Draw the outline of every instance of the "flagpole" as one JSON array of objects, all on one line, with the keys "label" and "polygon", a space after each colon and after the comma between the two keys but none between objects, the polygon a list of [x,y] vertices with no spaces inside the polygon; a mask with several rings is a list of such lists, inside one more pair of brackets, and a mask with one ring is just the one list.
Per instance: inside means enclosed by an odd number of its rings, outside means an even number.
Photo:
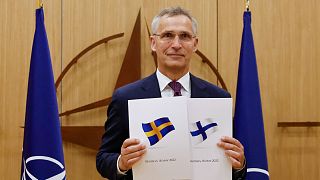
[{"label": "flagpole", "polygon": [[38,8],[42,8],[43,7],[43,3],[42,0],[37,0],[37,4]]},{"label": "flagpole", "polygon": [[250,4],[250,0],[246,0],[246,10],[249,11]]}]

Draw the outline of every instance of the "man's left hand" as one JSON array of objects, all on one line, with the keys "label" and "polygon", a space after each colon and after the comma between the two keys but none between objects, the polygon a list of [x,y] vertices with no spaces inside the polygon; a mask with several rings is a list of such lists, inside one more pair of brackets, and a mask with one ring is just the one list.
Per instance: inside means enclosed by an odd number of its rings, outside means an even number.
[{"label": "man's left hand", "polygon": [[242,144],[236,139],[231,137],[225,136],[223,138],[222,136],[220,143],[219,141],[218,146],[224,149],[225,149],[225,154],[230,158],[232,165],[233,169],[238,170],[243,168],[244,166],[245,159],[244,152],[244,148]]}]

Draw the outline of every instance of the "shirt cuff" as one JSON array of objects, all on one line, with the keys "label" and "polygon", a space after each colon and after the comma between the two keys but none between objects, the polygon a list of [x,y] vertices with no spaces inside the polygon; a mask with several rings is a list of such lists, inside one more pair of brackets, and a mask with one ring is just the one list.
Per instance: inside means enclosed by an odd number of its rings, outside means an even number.
[{"label": "shirt cuff", "polygon": [[121,155],[119,155],[117,161],[117,174],[122,175],[126,175],[126,172],[128,171],[121,171],[119,167],[119,162]]}]

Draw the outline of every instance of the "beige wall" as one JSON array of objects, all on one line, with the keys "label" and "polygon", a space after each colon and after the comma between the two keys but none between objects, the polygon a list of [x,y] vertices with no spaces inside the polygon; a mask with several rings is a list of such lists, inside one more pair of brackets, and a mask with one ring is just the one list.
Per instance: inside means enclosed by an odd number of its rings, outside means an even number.
[{"label": "beige wall", "polygon": [[[154,71],[144,19],[150,24],[152,17],[163,7],[177,5],[190,9],[199,22],[199,49],[217,66],[234,98],[237,78],[237,70],[242,29],[243,1],[218,0],[126,0],[109,1],[98,0],[45,1],[45,20],[55,76],[59,75],[68,62],[79,52],[94,42],[103,38],[123,31],[126,36],[100,46],[84,56],[67,74],[58,90],[59,109],[63,111],[83,105],[90,102],[111,96],[139,9],[141,9],[142,25],[142,75],[145,76]],[[320,3],[316,0],[303,2],[296,0],[259,0],[251,3],[253,29],[260,82],[270,173],[270,179],[294,179],[315,180],[320,179],[320,167],[317,161],[320,151],[319,142],[320,132],[319,128],[278,128],[277,121],[320,121],[320,115],[317,104],[320,100],[319,70],[320,44],[320,14],[318,10]],[[0,158],[0,174],[6,179],[18,179],[20,173],[21,153],[23,134],[24,117],[28,74],[35,20],[34,13],[36,2],[2,0],[0,4],[0,85]],[[101,179],[95,169],[95,151],[64,141],[65,160],[68,179]],[[62,119],[62,126],[89,125],[87,126],[103,125],[106,113],[105,107],[95,110],[76,114]],[[192,72],[216,84],[216,78],[206,65],[200,64],[199,58],[195,56],[192,65]]]}]

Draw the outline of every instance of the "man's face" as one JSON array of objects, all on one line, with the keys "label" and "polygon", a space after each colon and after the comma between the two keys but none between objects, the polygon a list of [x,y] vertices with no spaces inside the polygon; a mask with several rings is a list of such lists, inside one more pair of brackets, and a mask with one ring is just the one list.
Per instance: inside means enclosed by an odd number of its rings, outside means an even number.
[{"label": "man's face", "polygon": [[169,17],[167,16],[160,17],[159,26],[157,30],[156,35],[151,36],[151,49],[156,52],[157,55],[158,67],[160,71],[165,74],[170,73],[185,73],[189,71],[189,66],[191,57],[193,53],[197,48],[198,40],[195,36],[192,30],[192,24],[191,20],[187,17],[183,15]]}]

